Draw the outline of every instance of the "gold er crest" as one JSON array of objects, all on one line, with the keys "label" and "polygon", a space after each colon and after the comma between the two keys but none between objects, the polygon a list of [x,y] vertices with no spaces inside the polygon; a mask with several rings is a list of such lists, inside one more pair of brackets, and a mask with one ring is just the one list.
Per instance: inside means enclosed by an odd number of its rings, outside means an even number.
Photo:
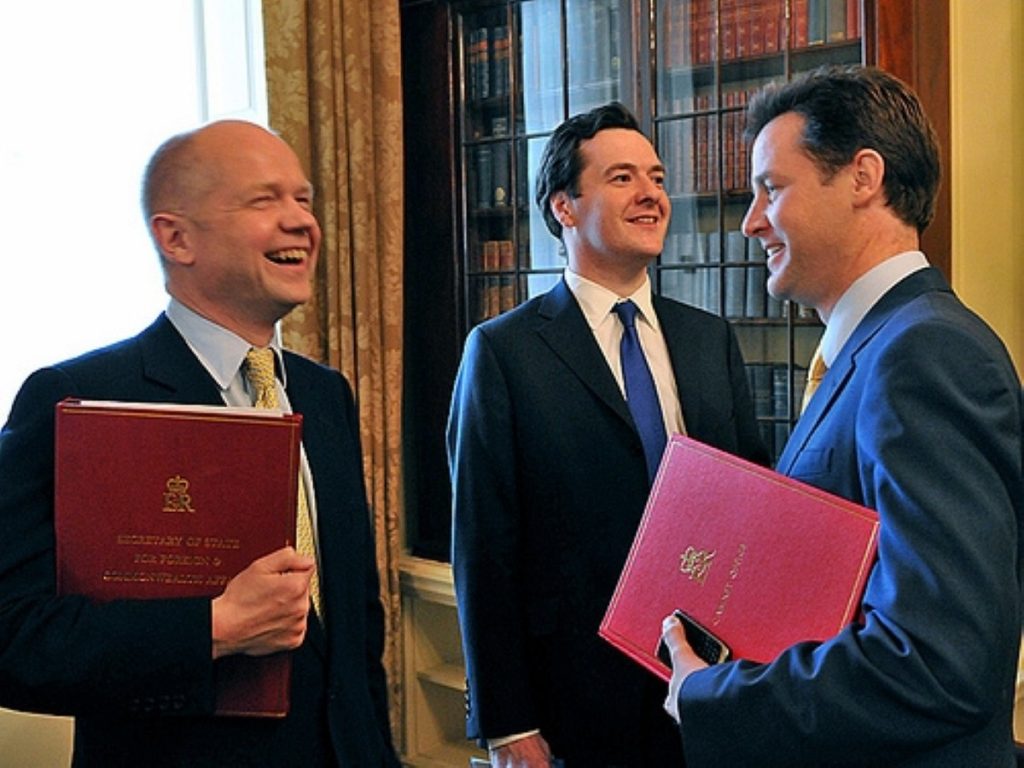
[{"label": "gold er crest", "polygon": [[689,575],[689,578],[703,585],[717,551],[698,550],[691,546],[680,555],[680,572]]},{"label": "gold er crest", "polygon": [[191,503],[191,497],[188,491],[190,484],[188,480],[177,475],[166,480],[166,488],[163,495],[164,499],[162,511],[166,513],[194,513]]}]

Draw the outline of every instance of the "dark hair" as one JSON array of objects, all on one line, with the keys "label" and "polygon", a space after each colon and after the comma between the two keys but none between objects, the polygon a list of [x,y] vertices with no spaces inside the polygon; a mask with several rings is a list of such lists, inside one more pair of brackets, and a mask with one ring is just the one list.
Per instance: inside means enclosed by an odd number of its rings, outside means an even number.
[{"label": "dark hair", "polygon": [[636,118],[625,106],[618,102],[611,102],[587,112],[573,116],[558,126],[552,134],[542,154],[536,183],[535,200],[549,230],[556,238],[561,239],[563,228],[549,207],[552,195],[563,190],[575,198],[579,193],[579,180],[583,167],[583,160],[579,150],[580,144],[605,129],[623,128],[643,133]]},{"label": "dark hair", "polygon": [[852,161],[858,151],[865,148],[877,151],[885,161],[883,185],[888,204],[902,221],[922,232],[932,220],[941,173],[938,145],[934,130],[914,92],[899,79],[874,67],[850,66],[826,66],[807,73],[788,83],[768,85],[752,98],[747,110],[746,139],[751,142],[771,120],[789,111],[804,116],[803,148],[828,178]]}]

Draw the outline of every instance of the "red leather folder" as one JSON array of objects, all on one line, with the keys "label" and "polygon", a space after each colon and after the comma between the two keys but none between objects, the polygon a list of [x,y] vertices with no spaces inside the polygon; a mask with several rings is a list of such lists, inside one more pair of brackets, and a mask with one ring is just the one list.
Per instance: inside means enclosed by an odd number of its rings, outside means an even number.
[{"label": "red leather folder", "polygon": [[[58,593],[85,595],[98,601],[209,596],[220,595],[228,581],[255,559],[294,542],[302,416],[252,409],[66,400],[56,405],[55,518]],[[288,712],[292,656],[283,653],[265,657],[229,656],[215,662],[217,714],[282,718]]]},{"label": "red leather folder", "polygon": [[766,663],[797,641],[829,639],[854,620],[876,551],[879,522],[876,512],[678,434],[670,438],[630,553],[598,634],[649,670],[667,681],[671,671],[657,657],[662,620],[677,608],[689,614],[725,642],[734,657]]}]

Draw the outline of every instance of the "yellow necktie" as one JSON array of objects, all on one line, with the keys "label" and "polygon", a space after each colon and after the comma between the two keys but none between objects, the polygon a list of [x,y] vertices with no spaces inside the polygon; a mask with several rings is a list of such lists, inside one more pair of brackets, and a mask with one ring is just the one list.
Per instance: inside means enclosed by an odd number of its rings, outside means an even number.
[{"label": "yellow necktie", "polygon": [[821,382],[828,368],[823,359],[820,344],[815,350],[809,365],[807,379],[802,401],[801,410],[801,415],[806,409],[811,399]]},{"label": "yellow necktie", "polygon": [[[253,390],[255,408],[279,409],[275,376],[274,353],[270,348],[259,349],[251,348],[246,356],[247,375]],[[304,485],[300,476],[298,487],[298,495],[296,529],[296,548],[298,552],[316,558],[310,515]],[[322,617],[322,610],[318,574],[316,567],[310,580],[310,593],[316,614]]]}]

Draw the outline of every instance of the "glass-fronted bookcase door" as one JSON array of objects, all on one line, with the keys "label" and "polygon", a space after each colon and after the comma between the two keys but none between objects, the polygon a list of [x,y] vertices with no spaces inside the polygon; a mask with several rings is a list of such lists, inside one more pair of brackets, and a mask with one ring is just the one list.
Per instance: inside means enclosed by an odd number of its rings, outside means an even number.
[{"label": "glass-fronted bookcase door", "polygon": [[766,443],[777,459],[795,420],[806,377],[806,367],[822,330],[813,310],[774,299],[766,291],[765,256],[759,244],[742,236],[741,223],[751,200],[748,144],[743,139],[745,105],[752,94],[767,83],[785,80],[824,64],[855,64],[863,61],[861,2],[857,0],[671,0],[653,3],[652,118],[658,151],[667,168],[673,216],[663,252],[653,271],[658,292],[726,317],[734,324],[744,356],[755,408]]},{"label": "glass-fronted bookcase door", "polygon": [[[765,431],[778,449],[799,400],[800,374],[822,329],[807,312],[773,303],[763,290],[763,254],[736,234],[749,199],[747,149],[736,142],[744,100],[751,89],[827,61],[874,62],[915,86],[938,130],[945,166],[949,168],[949,8],[932,0],[863,0],[842,6],[858,14],[839,36],[839,4],[788,0],[402,0],[405,145],[405,325],[403,418],[405,531],[409,556],[402,577],[406,669],[404,686],[403,761],[416,767],[464,765],[480,752],[464,739],[464,679],[448,565],[452,511],[443,439],[452,386],[466,332],[475,324],[545,290],[557,280],[565,262],[531,201],[537,164],[549,133],[566,117],[615,98],[632,107],[668,167],[675,218],[663,254],[650,271],[657,290],[728,316],[741,340]],[[941,190],[936,220],[924,234],[924,252],[949,276],[950,207],[948,193]]]},{"label": "glass-fronted bookcase door", "polygon": [[550,288],[558,279],[565,263],[558,242],[549,235],[539,212],[531,201],[540,156],[551,131],[568,116],[614,100],[633,103],[632,81],[624,74],[635,68],[630,3],[619,0],[525,0],[521,2],[459,3],[455,21],[461,89],[459,103],[461,198],[462,311],[466,329]]},{"label": "glass-fronted bookcase door", "polygon": [[651,270],[655,291],[724,316],[734,323],[747,364],[748,376],[766,442],[777,456],[796,417],[807,363],[822,329],[811,310],[775,300],[765,290],[766,267],[759,245],[741,235],[740,224],[750,201],[748,147],[742,138],[744,109],[749,96],[760,87],[827,63],[863,62],[861,0],[508,0],[456,4],[455,31],[461,88],[458,110],[461,179],[460,294],[464,330],[552,287],[566,264],[558,242],[549,234],[532,199],[539,158],[550,132],[565,118],[615,99],[631,107],[653,139],[667,170],[667,184],[674,210],[663,254]]},{"label": "glass-fronted bookcase door", "polygon": [[[552,287],[566,262],[532,200],[537,169],[548,135],[564,119],[615,98],[633,109],[666,165],[674,213],[664,252],[650,270],[655,291],[729,317],[739,338],[765,438],[776,458],[796,418],[809,360],[822,329],[811,309],[775,301],[765,290],[766,264],[759,245],[743,238],[739,225],[750,202],[749,147],[742,139],[743,111],[751,94],[767,83],[786,80],[826,63],[876,63],[919,88],[942,137],[948,135],[947,62],[948,11],[923,0],[480,0],[452,2],[453,40],[456,297],[460,338],[478,323]],[[925,250],[948,273],[948,195],[942,194],[937,219],[925,236]]]}]

